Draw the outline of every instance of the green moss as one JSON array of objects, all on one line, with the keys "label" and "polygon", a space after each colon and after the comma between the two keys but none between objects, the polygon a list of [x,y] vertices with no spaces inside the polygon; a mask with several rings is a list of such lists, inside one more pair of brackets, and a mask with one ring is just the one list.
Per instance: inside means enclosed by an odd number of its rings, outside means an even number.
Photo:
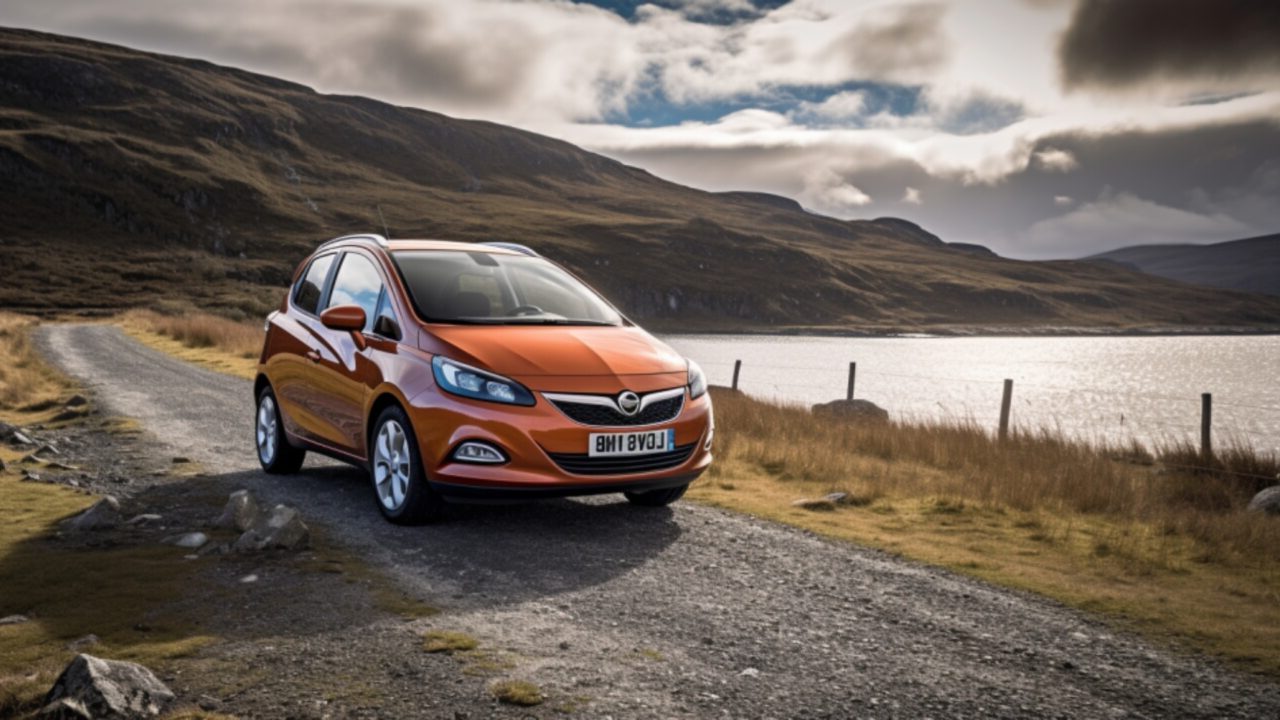
[{"label": "green moss", "polygon": [[475,650],[479,644],[475,638],[465,633],[456,631],[433,630],[427,632],[425,636],[424,648],[428,653],[445,652],[450,653]]},{"label": "green moss", "polygon": [[539,686],[529,682],[518,680],[509,680],[496,683],[491,687],[492,694],[500,701],[504,703],[521,706],[537,706],[546,700]]}]

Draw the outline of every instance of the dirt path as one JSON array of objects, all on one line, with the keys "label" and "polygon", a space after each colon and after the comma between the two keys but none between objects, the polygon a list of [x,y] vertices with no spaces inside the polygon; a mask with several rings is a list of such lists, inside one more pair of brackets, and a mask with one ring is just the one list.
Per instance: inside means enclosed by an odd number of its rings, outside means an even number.
[{"label": "dirt path", "polygon": [[[250,383],[190,366],[147,349],[106,325],[51,325],[38,338],[53,361],[83,381],[108,411],[137,418],[174,454],[190,457],[231,486],[250,486],[267,500],[293,503],[330,538],[390,572],[406,590],[445,611],[433,624],[469,632],[502,653],[500,675],[530,679],[559,702],[528,709],[498,708],[458,672],[415,677],[409,687],[429,698],[436,687],[451,686],[448,708],[465,716],[559,716],[552,705],[579,705],[581,716],[625,718],[675,717],[792,718],[899,717],[1276,717],[1280,710],[1280,685],[1158,649],[1056,604],[764,522],[687,503],[656,511],[630,507],[618,497],[519,506],[460,508],[444,525],[400,529],[381,520],[361,472],[329,463],[312,463],[296,478],[269,478],[257,471],[250,439],[252,408]],[[380,700],[368,707],[328,706],[323,715],[377,715]],[[421,717],[439,717],[440,702],[423,702]],[[387,642],[381,629],[366,642]]]}]

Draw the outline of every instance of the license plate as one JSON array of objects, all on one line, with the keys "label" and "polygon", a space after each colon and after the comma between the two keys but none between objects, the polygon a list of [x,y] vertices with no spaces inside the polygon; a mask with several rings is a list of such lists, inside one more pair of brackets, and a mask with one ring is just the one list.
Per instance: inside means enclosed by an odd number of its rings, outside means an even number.
[{"label": "license plate", "polygon": [[631,456],[652,454],[670,451],[674,448],[674,428],[648,431],[621,433],[590,433],[589,438],[588,457]]}]

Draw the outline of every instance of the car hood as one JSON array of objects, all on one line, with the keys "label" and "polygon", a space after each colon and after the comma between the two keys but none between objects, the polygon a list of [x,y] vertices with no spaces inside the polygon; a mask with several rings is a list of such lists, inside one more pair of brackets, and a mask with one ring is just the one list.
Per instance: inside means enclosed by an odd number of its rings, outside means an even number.
[{"label": "car hood", "polygon": [[570,326],[434,326],[421,337],[420,346],[422,350],[474,364],[500,374],[512,376],[616,376],[684,372],[687,366],[685,359],[665,344],[637,327]]}]

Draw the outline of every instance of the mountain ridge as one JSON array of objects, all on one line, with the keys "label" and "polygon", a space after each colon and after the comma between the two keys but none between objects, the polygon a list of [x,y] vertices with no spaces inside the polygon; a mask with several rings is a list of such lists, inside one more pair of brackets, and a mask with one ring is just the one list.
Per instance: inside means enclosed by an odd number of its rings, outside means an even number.
[{"label": "mountain ridge", "polygon": [[1224,289],[1280,296],[1280,233],[1215,243],[1203,244],[1162,244],[1127,246],[1090,256],[1086,260],[1115,262],[1145,273],[1183,282]]},{"label": "mountain ridge", "polygon": [[172,307],[193,304],[237,316],[259,316],[279,302],[281,286],[310,249],[326,237],[381,228],[380,212],[395,236],[514,241],[532,245],[593,283],[635,318],[665,330],[748,330],[840,329],[873,332],[947,328],[1066,326],[1105,329],[1184,325],[1275,328],[1280,322],[1280,300],[1206,290],[1085,261],[1023,262],[959,250],[907,219],[841,220],[810,213],[788,198],[749,192],[709,192],[681,186],[559,140],[485,121],[463,120],[356,96],[323,95],[296,83],[215,64],[27,30],[0,29],[0,213],[6,219],[0,251],[6,283],[0,290],[0,305],[39,312],[110,310],[141,305]]}]

